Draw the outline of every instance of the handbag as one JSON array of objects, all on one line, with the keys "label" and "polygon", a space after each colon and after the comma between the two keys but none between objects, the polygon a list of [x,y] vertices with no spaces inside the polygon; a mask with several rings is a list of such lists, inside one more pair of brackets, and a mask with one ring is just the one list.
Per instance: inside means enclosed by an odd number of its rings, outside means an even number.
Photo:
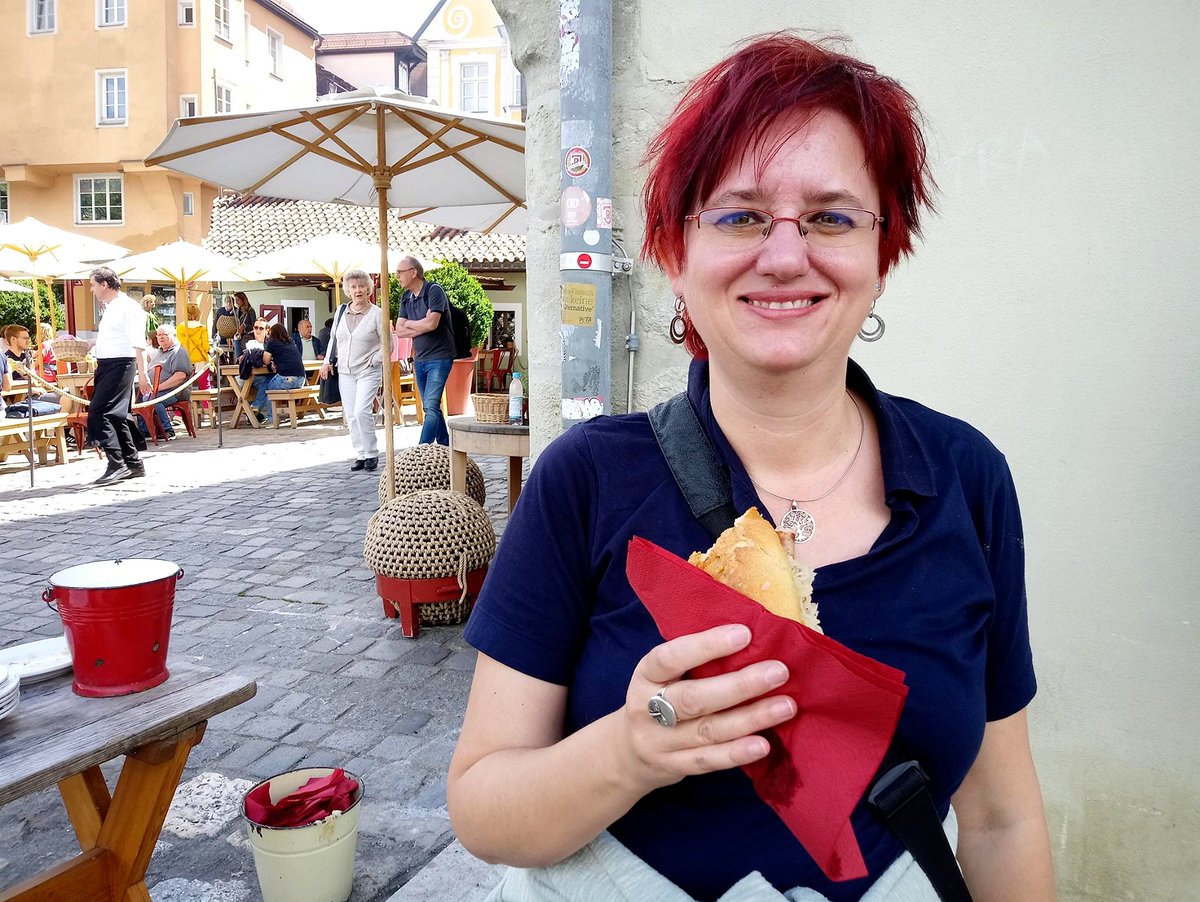
[{"label": "handbag", "polygon": [[336,331],[347,304],[342,304],[335,315],[335,319],[330,332],[330,345],[326,357],[326,361],[330,366],[330,371],[327,377],[319,379],[318,386],[318,403],[325,405],[336,405],[341,403],[340,386],[337,376],[336,339]]}]

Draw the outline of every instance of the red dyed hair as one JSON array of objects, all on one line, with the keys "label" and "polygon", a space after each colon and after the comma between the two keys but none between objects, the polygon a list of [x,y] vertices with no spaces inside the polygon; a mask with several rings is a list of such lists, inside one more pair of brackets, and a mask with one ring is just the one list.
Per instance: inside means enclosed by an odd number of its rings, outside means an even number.
[{"label": "red dyed hair", "polygon": [[[651,168],[641,196],[647,220],[641,255],[667,271],[680,271],[685,257],[684,216],[692,213],[748,150],[766,150],[763,160],[769,160],[773,148],[755,148],[778,118],[797,110],[831,110],[844,114],[857,129],[865,150],[866,164],[876,182],[881,197],[880,275],[884,275],[904,256],[912,253],[913,237],[920,235],[919,208],[933,209],[932,194],[936,187],[926,164],[926,148],[916,101],[900,84],[869,65],[826,46],[841,40],[829,39],[814,43],[787,32],[754,39],[696,79],[648,148],[644,162]],[[695,356],[706,356],[706,347],[684,312],[685,346]]]}]

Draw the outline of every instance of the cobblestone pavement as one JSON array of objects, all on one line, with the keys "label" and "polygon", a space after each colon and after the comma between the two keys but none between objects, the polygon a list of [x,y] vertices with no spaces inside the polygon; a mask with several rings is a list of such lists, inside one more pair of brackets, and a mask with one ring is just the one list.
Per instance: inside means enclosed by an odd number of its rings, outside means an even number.
[{"label": "cobblestone pavement", "polygon": [[[226,430],[223,449],[209,429],[146,453],[147,478],[103,488],[87,486],[104,468],[95,455],[71,456],[67,465],[39,467],[33,489],[21,457],[0,464],[0,585],[0,647],[61,633],[61,623],[39,598],[51,572],[80,562],[135,556],[175,560],[186,572],[176,591],[170,657],[246,674],[259,682],[255,698],[213,718],[190,759],[147,875],[155,902],[253,902],[261,897],[239,815],[241,795],[253,782],[302,765],[342,765],[365,780],[353,902],[383,901],[452,840],[445,805],[445,773],[464,709],[475,653],[462,641],[462,627],[424,627],[417,641],[402,638],[398,620],[385,619],[361,550],[367,519],[376,507],[376,474],[348,472],[350,445],[339,421],[303,423],[298,430]],[[0,890],[78,851],[58,793],[50,789],[0,808]],[[499,534],[506,517],[505,459],[477,457],[487,480],[489,515]],[[395,429],[397,448],[417,442],[417,426]],[[120,761],[104,767],[111,785]]]}]

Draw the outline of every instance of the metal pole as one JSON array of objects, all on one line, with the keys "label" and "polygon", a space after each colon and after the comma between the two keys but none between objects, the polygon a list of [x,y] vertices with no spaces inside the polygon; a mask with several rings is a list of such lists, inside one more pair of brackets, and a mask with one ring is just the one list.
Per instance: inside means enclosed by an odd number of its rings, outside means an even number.
[{"label": "metal pole", "polygon": [[560,46],[561,254],[562,424],[565,429],[585,419],[611,412],[612,300],[612,134],[611,111],[612,34],[611,0],[560,0]]}]

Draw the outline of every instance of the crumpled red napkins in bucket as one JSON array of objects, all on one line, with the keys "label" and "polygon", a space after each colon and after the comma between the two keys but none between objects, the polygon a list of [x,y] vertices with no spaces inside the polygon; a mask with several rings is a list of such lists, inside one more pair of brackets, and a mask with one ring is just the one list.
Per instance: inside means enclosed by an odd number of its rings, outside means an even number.
[{"label": "crumpled red napkins in bucket", "polygon": [[250,821],[263,826],[276,827],[300,827],[323,819],[336,811],[345,811],[349,809],[359,788],[359,782],[347,776],[342,768],[338,768],[327,776],[311,778],[299,788],[275,803],[271,802],[269,780],[254,789],[245,797],[245,814]]},{"label": "crumpled red napkins in bucket", "polygon": [[768,757],[744,767],[760,797],[779,815],[829,879],[840,882],[868,875],[849,817],[880,765],[894,733],[907,693],[902,672],[855,652],[824,635],[775,614],[664,549],[636,536],[630,543],[626,575],[665,638],[670,639],[733,622],[748,625],[753,637],[747,649],[694,669],[692,676],[705,677],[728,672],[760,660],[779,659],[789,667],[789,680],[771,694],[789,694],[798,704],[797,716],[764,734],[773,747]]}]

